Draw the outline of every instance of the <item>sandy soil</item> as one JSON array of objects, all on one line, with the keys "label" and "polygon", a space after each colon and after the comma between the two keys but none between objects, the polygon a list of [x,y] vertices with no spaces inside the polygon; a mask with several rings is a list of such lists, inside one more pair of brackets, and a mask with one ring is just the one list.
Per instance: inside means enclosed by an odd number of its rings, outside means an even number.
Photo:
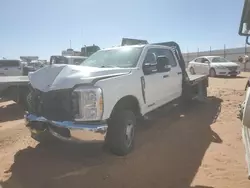
[{"label": "sandy soil", "polygon": [[23,112],[18,106],[10,102],[0,102],[0,185],[4,188],[30,188],[55,187],[66,188],[70,187],[105,188],[137,188],[141,187],[146,188],[215,188],[250,188],[250,182],[247,178],[247,172],[241,135],[241,125],[237,117],[238,105],[244,98],[244,88],[247,78],[250,74],[243,74],[238,78],[210,78],[209,97],[207,103],[196,103],[182,108],[178,107],[170,112],[162,110],[156,114],[155,120],[142,125],[138,126],[136,144],[134,151],[126,157],[117,157],[108,152],[100,145],[86,145],[58,144],[45,148],[30,138],[28,130],[24,127]]}]

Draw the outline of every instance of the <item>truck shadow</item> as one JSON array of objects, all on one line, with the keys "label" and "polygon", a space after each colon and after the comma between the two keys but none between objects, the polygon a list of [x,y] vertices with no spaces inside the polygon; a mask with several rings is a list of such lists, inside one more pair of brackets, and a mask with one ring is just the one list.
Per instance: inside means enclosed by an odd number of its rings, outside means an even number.
[{"label": "truck shadow", "polygon": [[81,187],[100,187],[104,188],[109,187],[142,187],[146,188],[150,187],[177,188],[181,187],[186,188],[213,188],[208,186],[190,186],[198,170],[205,153],[211,142],[222,143],[222,139],[211,129],[210,125],[215,122],[219,114],[222,100],[214,97],[209,97],[208,102],[204,104],[195,103],[189,106],[178,107],[170,111],[162,111],[157,113],[158,117],[149,124],[142,125],[138,127],[135,149],[132,153],[125,157],[118,157],[105,152],[102,145],[96,144],[84,145],[60,144],[46,148],[38,144],[36,148],[29,147],[16,153],[14,158],[14,162],[10,168],[6,173],[12,173],[9,179],[0,183],[3,188],[16,188],[23,187],[28,188],[51,187],[56,188]]},{"label": "truck shadow", "polygon": [[13,102],[8,101],[6,102],[2,102],[0,105],[0,123],[8,121],[18,120],[23,118],[24,116],[24,110],[17,104]]}]

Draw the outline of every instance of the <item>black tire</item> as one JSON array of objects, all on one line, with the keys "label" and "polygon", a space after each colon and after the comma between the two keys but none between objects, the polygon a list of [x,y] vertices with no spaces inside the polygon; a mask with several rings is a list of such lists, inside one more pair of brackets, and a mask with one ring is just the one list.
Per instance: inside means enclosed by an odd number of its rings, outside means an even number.
[{"label": "black tire", "polygon": [[215,69],[211,68],[213,69],[210,69],[209,74],[210,77],[216,77],[216,73]]},{"label": "black tire", "polygon": [[189,70],[192,75],[195,75],[196,74],[194,68],[192,67],[191,66],[190,70]]},{"label": "black tire", "polygon": [[110,147],[111,152],[117,155],[122,156],[127,155],[133,149],[134,143],[135,133],[136,121],[136,117],[134,113],[132,111],[128,110],[120,110],[116,112],[115,112],[109,123],[108,131],[107,136],[107,142],[109,149]]}]

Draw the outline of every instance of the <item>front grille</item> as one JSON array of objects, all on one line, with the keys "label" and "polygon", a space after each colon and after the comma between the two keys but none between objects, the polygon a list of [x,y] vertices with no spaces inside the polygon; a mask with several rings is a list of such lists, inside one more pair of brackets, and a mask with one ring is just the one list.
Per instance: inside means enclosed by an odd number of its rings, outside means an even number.
[{"label": "front grille", "polygon": [[231,71],[236,71],[237,70],[237,66],[231,66],[233,67],[229,67],[227,68]]},{"label": "front grille", "polygon": [[30,94],[29,94],[27,99],[29,106],[29,112],[33,113],[39,116],[42,116],[50,120],[59,121],[70,121],[73,119],[71,98],[71,89],[54,91],[44,92],[32,88]]}]

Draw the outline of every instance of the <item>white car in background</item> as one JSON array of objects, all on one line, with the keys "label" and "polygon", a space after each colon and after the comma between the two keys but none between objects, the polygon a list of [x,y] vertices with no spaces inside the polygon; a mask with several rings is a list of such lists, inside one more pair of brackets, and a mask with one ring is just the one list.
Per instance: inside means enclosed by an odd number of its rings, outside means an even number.
[{"label": "white car in background", "polygon": [[218,56],[201,56],[203,57],[198,57],[191,61],[188,65],[188,70],[189,70],[191,74],[204,74],[208,75],[212,77],[219,76],[230,76],[235,77],[240,74],[240,67],[237,63],[233,62],[231,62],[228,60],[222,57]]}]

